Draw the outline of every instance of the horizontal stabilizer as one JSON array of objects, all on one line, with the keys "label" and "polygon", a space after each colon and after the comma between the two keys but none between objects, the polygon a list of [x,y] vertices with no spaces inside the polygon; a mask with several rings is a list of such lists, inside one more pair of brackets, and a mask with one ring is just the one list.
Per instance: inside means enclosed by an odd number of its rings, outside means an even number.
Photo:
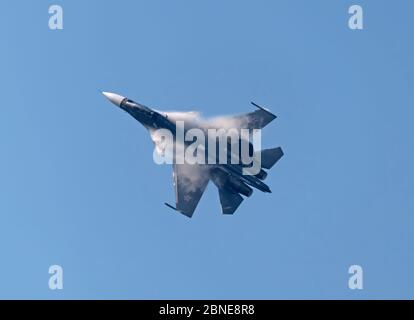
[{"label": "horizontal stabilizer", "polygon": [[219,194],[220,200],[222,207],[222,213],[225,214],[233,214],[239,206],[243,200],[243,198],[240,194],[228,191],[229,190],[223,189],[219,189]]},{"label": "horizontal stabilizer", "polygon": [[266,149],[259,152],[261,152],[261,166],[266,169],[269,169],[273,167],[278,160],[282,157],[284,153],[280,147],[276,148],[270,149]]}]

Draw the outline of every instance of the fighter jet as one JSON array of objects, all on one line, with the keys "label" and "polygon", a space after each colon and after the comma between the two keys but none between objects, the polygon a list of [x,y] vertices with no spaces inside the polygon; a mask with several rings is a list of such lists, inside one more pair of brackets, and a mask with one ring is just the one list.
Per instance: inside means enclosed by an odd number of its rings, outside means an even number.
[{"label": "fighter jet", "polygon": [[[233,159],[234,153],[239,153],[241,148],[229,155],[226,162],[218,161],[213,164],[209,161],[204,163],[191,163],[173,161],[173,183],[175,190],[176,206],[165,203],[165,205],[191,218],[210,180],[217,186],[223,214],[233,214],[245,198],[251,196],[254,188],[267,193],[271,193],[270,187],[263,182],[267,176],[265,169],[271,169],[283,155],[281,147],[258,151],[254,150],[253,145],[249,140],[248,145],[249,153],[257,155],[260,160],[259,169],[255,174],[249,174],[249,169],[247,165],[241,162],[234,163],[229,159]],[[240,129],[246,129],[250,130],[263,128],[277,117],[270,111],[252,102],[257,109],[250,113],[222,118],[203,120],[193,112],[165,112],[153,109],[138,103],[118,94],[103,91],[104,96],[115,105],[128,113],[145,127],[150,133],[153,140],[157,145],[155,132],[160,129],[168,130],[175,138],[178,134],[177,129],[179,121],[184,124],[183,133],[195,128],[205,132],[211,129],[225,129],[236,126]],[[205,153],[210,155],[210,150],[215,148],[206,145],[202,146]],[[227,147],[231,148],[232,141],[227,140]],[[240,139],[239,143],[245,142]],[[185,147],[189,146],[188,142]]]}]

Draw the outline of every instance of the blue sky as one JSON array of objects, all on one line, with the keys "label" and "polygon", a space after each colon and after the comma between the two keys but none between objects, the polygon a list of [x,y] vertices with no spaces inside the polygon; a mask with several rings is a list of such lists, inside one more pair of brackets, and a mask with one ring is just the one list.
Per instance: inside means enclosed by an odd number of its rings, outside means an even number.
[{"label": "blue sky", "polygon": [[[409,1],[246,1],[25,1],[2,1],[0,5],[2,49],[0,53],[0,85],[2,89],[0,125],[0,298],[69,298],[182,299],[217,298],[276,299],[295,298],[308,299],[414,298],[413,256],[414,190],[413,95],[414,57],[412,36],[414,4]],[[144,104],[164,110],[197,110],[208,116],[252,111],[251,99],[270,108],[279,117],[262,132],[263,147],[282,146],[286,154],[267,179],[273,194],[256,193],[232,216],[221,216],[217,188],[210,184],[192,220],[166,208],[163,203],[175,201],[170,167],[155,165],[152,159],[153,146],[146,131],[134,119],[117,109],[100,94],[101,90],[117,92]],[[349,5],[363,5],[365,30],[352,32],[347,26]],[[64,290],[52,292],[48,287],[48,267],[56,263],[64,268]],[[48,30],[48,7],[53,4],[63,5],[65,30]],[[355,263],[364,269],[364,290],[348,290],[348,268]]]}]

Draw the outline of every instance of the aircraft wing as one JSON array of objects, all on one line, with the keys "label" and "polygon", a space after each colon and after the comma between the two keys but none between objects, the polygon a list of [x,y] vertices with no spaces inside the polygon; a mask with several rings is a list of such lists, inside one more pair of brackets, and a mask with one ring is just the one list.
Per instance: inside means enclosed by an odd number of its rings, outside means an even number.
[{"label": "aircraft wing", "polygon": [[223,128],[224,129],[236,128],[255,129],[262,129],[268,124],[276,118],[276,116],[266,109],[261,107],[254,103],[251,103],[259,109],[252,112],[234,116],[223,117],[212,119],[207,122],[207,127]]},{"label": "aircraft wing", "polygon": [[179,164],[173,164],[173,175],[176,198],[176,210],[191,218],[207,185],[210,179],[205,167],[201,165]]},{"label": "aircraft wing", "polygon": [[238,122],[239,120],[241,124],[240,128],[255,129],[261,129],[263,128],[272,121],[276,118],[276,116],[266,110],[262,109],[257,110],[250,113],[239,115],[232,118]]}]

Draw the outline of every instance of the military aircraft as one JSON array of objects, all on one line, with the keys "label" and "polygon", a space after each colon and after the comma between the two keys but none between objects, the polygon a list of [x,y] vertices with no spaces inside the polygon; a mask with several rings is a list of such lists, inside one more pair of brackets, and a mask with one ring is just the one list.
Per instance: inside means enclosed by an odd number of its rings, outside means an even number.
[{"label": "military aircraft", "polygon": [[[210,161],[203,163],[191,163],[173,161],[173,183],[175,188],[176,206],[164,203],[169,207],[191,218],[210,179],[217,186],[223,214],[233,214],[244,199],[243,196],[250,197],[253,191],[252,187],[271,194],[270,188],[263,181],[267,176],[267,172],[263,169],[271,169],[278,160],[284,155],[281,147],[258,151],[254,151],[253,144],[248,140],[248,149],[251,154],[258,155],[260,168],[255,174],[248,174],[248,165],[242,162],[234,163],[230,160],[235,153],[240,154],[240,148],[235,152],[229,153],[227,162],[218,161],[212,165]],[[257,109],[250,113],[234,116],[205,120],[200,119],[195,112],[164,112],[156,110],[135,102],[118,94],[103,91],[104,96],[114,104],[128,113],[148,129],[154,142],[157,144],[154,132],[160,129],[168,130],[175,138],[178,134],[177,130],[179,121],[184,123],[183,133],[195,128],[205,132],[211,129],[228,129],[232,128],[253,130],[263,128],[277,117],[270,111],[252,102]],[[211,148],[216,150],[216,146],[208,148],[207,143],[204,147],[205,153],[210,153]],[[227,140],[227,147],[231,148],[233,141]],[[245,139],[240,138],[237,144],[243,143]]]}]

